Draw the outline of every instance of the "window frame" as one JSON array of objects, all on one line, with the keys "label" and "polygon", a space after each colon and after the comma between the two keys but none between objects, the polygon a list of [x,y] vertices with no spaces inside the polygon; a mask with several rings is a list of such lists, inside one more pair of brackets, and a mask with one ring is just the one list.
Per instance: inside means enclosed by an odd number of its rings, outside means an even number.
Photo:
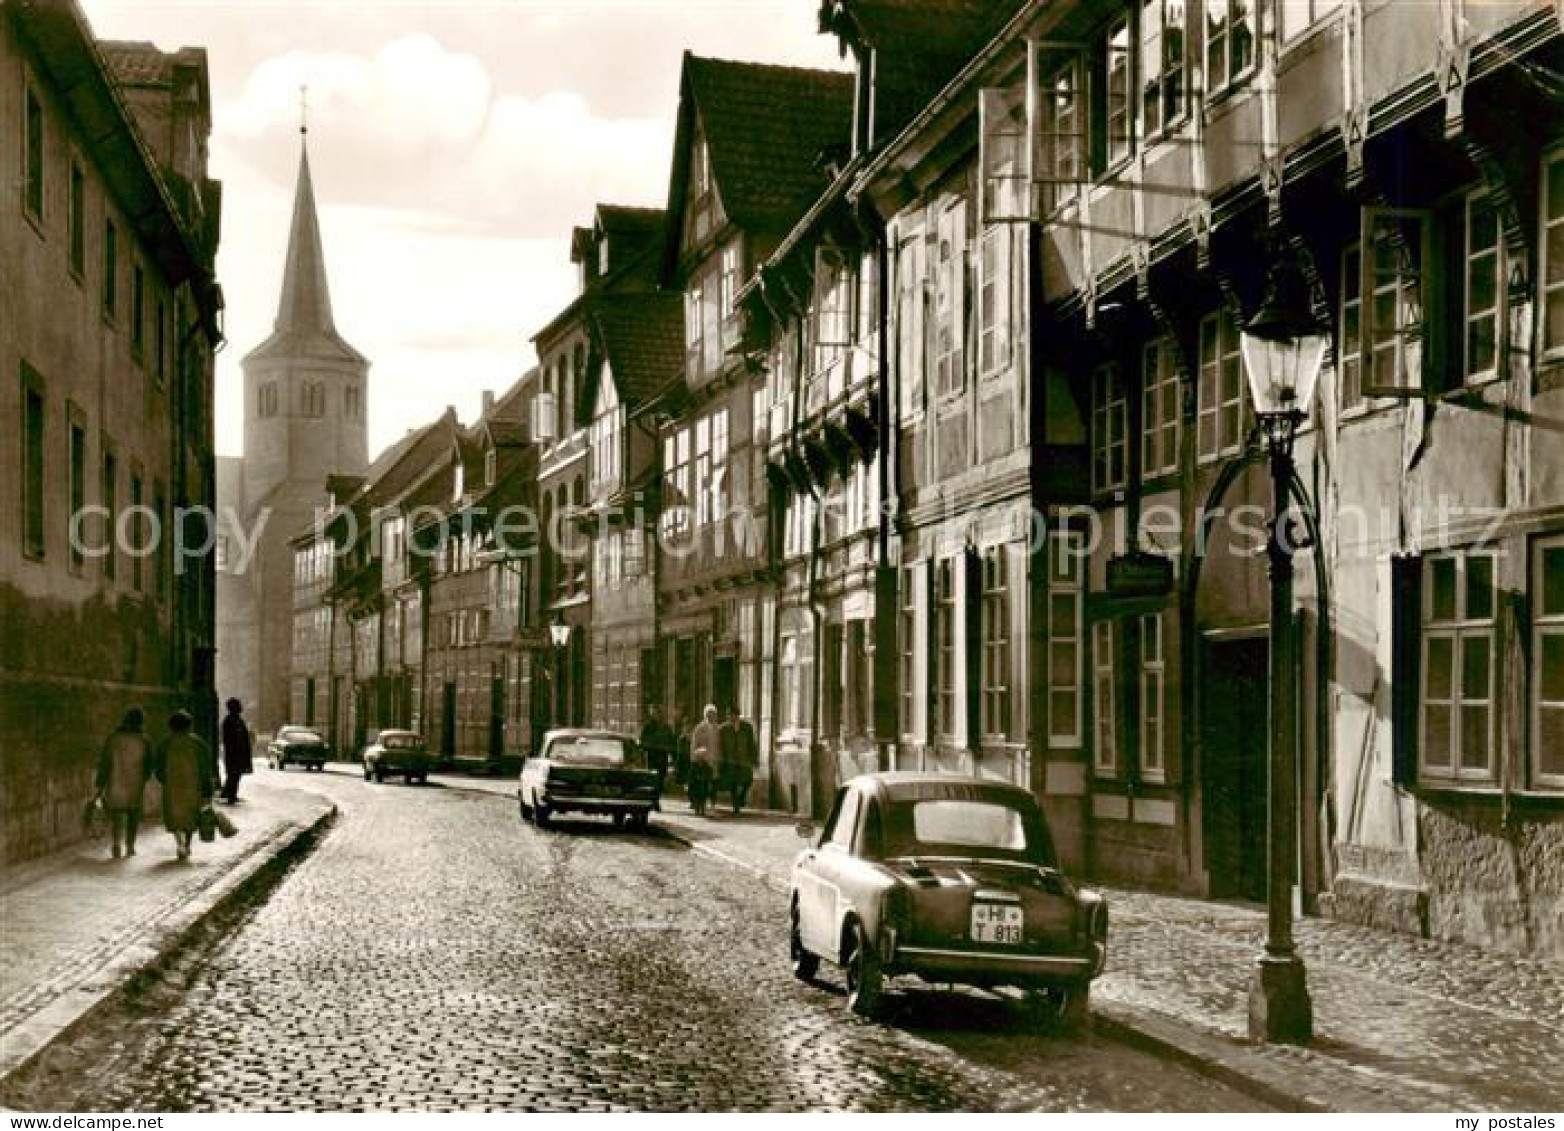
[{"label": "window frame", "polygon": [[[1559,230],[1559,249],[1564,253],[1564,184],[1559,188],[1560,212],[1557,216],[1550,215],[1550,200],[1555,175],[1564,183],[1564,146],[1544,151],[1539,160],[1541,183],[1539,187],[1538,212],[1538,256],[1537,327],[1539,359],[1564,359],[1564,254],[1559,255],[1561,262],[1555,263],[1550,255],[1550,235],[1555,229]],[[1550,299],[1556,301],[1561,309],[1559,341],[1550,338],[1548,311]]]},{"label": "window frame", "polygon": [[[1492,547],[1476,546],[1428,553],[1423,562],[1419,620],[1418,777],[1421,783],[1439,785],[1497,783],[1499,768],[1497,745],[1499,700],[1497,650],[1500,551]],[[1483,767],[1465,766],[1463,711],[1472,707],[1486,711],[1486,759]],[[1483,639],[1487,652],[1487,698],[1468,697],[1465,688],[1466,640]],[[1489,562],[1489,615],[1485,618],[1468,617],[1468,563],[1476,557]],[[1442,561],[1455,562],[1455,614],[1449,619],[1434,620],[1435,566]],[[1431,767],[1428,761],[1429,709],[1440,706],[1448,710],[1448,766]],[[1430,700],[1430,643],[1436,640],[1450,640],[1449,685],[1447,697]]]},{"label": "window frame", "polygon": [[[1400,263],[1393,274],[1382,273],[1374,255],[1360,254],[1362,310],[1363,397],[1421,397],[1427,395],[1431,382],[1430,330],[1431,280],[1434,216],[1431,210],[1368,206],[1363,209],[1359,241],[1365,246],[1380,246],[1375,234],[1382,222],[1416,223],[1420,229],[1417,249],[1419,258],[1408,276]],[[1380,357],[1384,350],[1375,310],[1383,297],[1393,298],[1396,325],[1383,336],[1392,339],[1396,374],[1407,374],[1409,342],[1415,342],[1418,354],[1414,381],[1384,380]],[[1402,317],[1409,305],[1406,294],[1415,291],[1419,322],[1403,324]],[[1391,280],[1382,285],[1381,278]]]},{"label": "window frame", "polygon": [[68,165],[67,220],[67,243],[68,265],[71,276],[79,283],[84,279],[86,252],[86,176],[80,160],[73,152]]},{"label": "window frame", "polygon": [[956,589],[957,558],[953,556],[939,558],[936,565],[934,602],[935,622],[934,642],[936,651],[934,688],[935,692],[936,732],[942,739],[953,740],[957,734],[958,699],[956,683],[958,652],[956,619],[958,603]]},{"label": "window frame", "polygon": [[1012,363],[1012,294],[1013,244],[1012,231],[1008,225],[986,227],[980,237],[977,297],[979,370],[980,377],[992,379],[1004,373]]},{"label": "window frame", "polygon": [[[1136,16],[1138,25],[1136,39],[1139,51],[1138,84],[1139,137],[1148,143],[1170,135],[1187,121],[1189,113],[1190,76],[1188,22],[1193,6],[1185,0],[1142,0]],[[1170,59],[1168,40],[1170,29],[1169,12],[1180,12],[1177,28],[1179,37],[1178,59]],[[1153,44],[1159,57],[1154,79],[1151,75],[1151,59]],[[1154,119],[1147,109],[1153,103],[1159,109]],[[1177,93],[1171,100],[1168,95],[1170,83]],[[1155,42],[1149,36],[1154,26],[1156,33]],[[1157,19],[1150,18],[1155,11]]]},{"label": "window frame", "polygon": [[1338,391],[1338,413],[1344,418],[1360,415],[1374,407],[1364,392],[1366,374],[1363,350],[1364,312],[1363,293],[1362,245],[1359,239],[1343,247],[1341,252],[1336,351]]},{"label": "window frame", "polygon": [[23,105],[21,202],[24,215],[34,222],[36,228],[41,235],[47,207],[47,127],[42,99],[30,80],[23,80]]},{"label": "window frame", "polygon": [[[1467,194],[1461,205],[1462,233],[1460,378],[1463,385],[1479,385],[1500,377],[1506,337],[1505,300],[1507,261],[1502,218],[1488,190],[1483,189]],[[1474,263],[1479,257],[1492,260],[1492,304],[1475,314],[1472,308]],[[1491,325],[1490,363],[1483,369],[1473,370],[1472,345],[1473,325],[1481,318]],[[1493,241],[1491,246],[1473,252],[1474,208],[1488,205],[1491,216]]]},{"label": "window frame", "polygon": [[1032,208],[1033,154],[1027,105],[1028,92],[1025,85],[980,89],[979,94],[980,151],[979,160],[979,221],[981,226],[1031,219]]},{"label": "window frame", "polygon": [[[1127,162],[1134,154],[1138,140],[1136,136],[1138,93],[1136,66],[1138,46],[1133,9],[1127,8],[1108,24],[1098,44],[1103,96],[1099,104],[1102,152],[1102,172],[1110,171]],[[1114,66],[1122,58],[1122,67]],[[1122,46],[1115,45],[1122,36]]]},{"label": "window frame", "polygon": [[[1087,648],[1085,625],[1085,534],[1077,530],[1067,530],[1050,537],[1047,636],[1048,664],[1047,668],[1048,742],[1049,749],[1079,749],[1084,739],[1084,719],[1085,683],[1083,675],[1083,662]],[[1071,604],[1072,633],[1068,638],[1056,634],[1055,601],[1061,597]],[[1068,696],[1072,702],[1070,728],[1067,732],[1056,729],[1058,713],[1055,709],[1060,696]],[[1059,667],[1059,650],[1062,644],[1069,647],[1074,660],[1070,664],[1070,682],[1066,684],[1055,682]]]},{"label": "window frame", "polygon": [[46,388],[42,375],[22,361],[20,375],[20,430],[18,450],[20,457],[21,546],[24,559],[44,561],[48,540],[48,495],[47,488],[49,429],[49,414]]},{"label": "window frame", "polygon": [[[1325,21],[1342,10],[1344,0],[1279,0],[1276,6],[1278,39],[1285,47],[1302,38]],[[1300,8],[1307,9],[1307,16],[1301,24],[1291,25],[1287,14]]]},{"label": "window frame", "polygon": [[[1196,392],[1196,441],[1197,463],[1207,464],[1238,455],[1243,451],[1251,429],[1252,416],[1240,348],[1239,329],[1231,311],[1224,307],[1201,318],[1199,329],[1199,370]],[[1230,440],[1226,433],[1226,422],[1231,422],[1234,431]],[[1207,422],[1213,446],[1207,443]],[[1231,377],[1230,388],[1223,385]],[[1214,355],[1207,347],[1214,347]]]},{"label": "window frame", "polygon": [[1545,709],[1564,713],[1564,700],[1543,700],[1544,640],[1550,637],[1564,638],[1564,594],[1561,594],[1560,611],[1549,613],[1546,598],[1545,558],[1550,549],[1564,550],[1564,532],[1537,536],[1531,543],[1528,562],[1530,602],[1533,611],[1531,627],[1531,669],[1528,675],[1528,786],[1538,791],[1564,791],[1564,752],[1559,755],[1560,770],[1556,773],[1546,773],[1542,767],[1543,739],[1542,714]]},{"label": "window frame", "polygon": [[[86,556],[81,542],[80,515],[87,503],[88,442],[85,416],[74,403],[68,403],[66,413],[67,434],[66,439],[67,503],[68,507],[66,536],[68,568],[71,574],[79,576],[84,570]],[[164,518],[160,509],[160,521]]]},{"label": "window frame", "polygon": [[101,298],[101,310],[103,318],[112,323],[117,316],[118,282],[118,228],[112,216],[106,216],[104,227],[103,276]]},{"label": "window frame", "polygon": [[1142,413],[1141,428],[1141,480],[1148,481],[1178,474],[1181,464],[1182,428],[1182,388],[1174,339],[1163,335],[1146,343],[1142,351],[1141,382]]},{"label": "window frame", "polygon": [[964,348],[965,343],[966,267],[966,199],[958,197],[940,210],[936,225],[935,270],[935,297],[932,314],[933,367],[935,374],[935,394],[937,402],[947,402],[961,395],[966,387]]},{"label": "window frame", "polygon": [[1105,494],[1126,488],[1129,474],[1128,396],[1121,365],[1115,361],[1106,361],[1095,367],[1092,376],[1091,441],[1091,486],[1094,494]]},{"label": "window frame", "polygon": [[1116,622],[1111,619],[1100,619],[1091,624],[1093,730],[1092,767],[1097,776],[1110,778],[1119,777],[1121,764],[1120,733],[1120,716],[1116,678],[1118,631]]},{"label": "window frame", "polygon": [[[1138,620],[1137,654],[1139,710],[1137,725],[1139,739],[1137,753],[1139,776],[1142,781],[1157,783],[1165,782],[1168,714],[1167,707],[1167,662],[1165,612],[1143,614]],[[1154,743],[1149,733],[1154,725],[1156,732]],[[1154,641],[1154,651],[1149,645]]]},{"label": "window frame", "polygon": [[[1202,13],[1205,19],[1202,38],[1207,100],[1219,99],[1251,77],[1257,71],[1260,41],[1259,28],[1260,5],[1254,0],[1205,0]],[[1246,24],[1249,30],[1249,49],[1247,63],[1236,70],[1232,64],[1234,58],[1233,45],[1234,15],[1240,12],[1247,12]],[[1213,63],[1213,44],[1220,42],[1223,59],[1220,78],[1216,73],[1218,69]],[[1220,8],[1226,12],[1219,33],[1213,31],[1212,13]]]},{"label": "window frame", "polygon": [[1005,545],[987,547],[981,554],[982,590],[980,601],[981,644],[980,675],[981,729],[984,740],[1007,741],[1012,734],[1015,717],[1014,702],[1014,669],[1011,632],[1011,581],[1009,556]]}]

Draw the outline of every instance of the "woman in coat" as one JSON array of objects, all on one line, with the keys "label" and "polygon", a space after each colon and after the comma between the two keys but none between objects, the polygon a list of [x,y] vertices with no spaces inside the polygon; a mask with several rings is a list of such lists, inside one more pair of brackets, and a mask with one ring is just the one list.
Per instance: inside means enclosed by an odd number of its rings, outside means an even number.
[{"label": "woman in coat", "polygon": [[117,859],[123,854],[134,857],[136,839],[143,803],[145,784],[152,767],[152,748],[144,733],[144,714],[140,707],[131,707],[124,715],[119,725],[106,741],[100,753],[96,770],[95,783],[99,799],[108,818],[112,839],[112,856]]},{"label": "woman in coat", "polygon": [[196,830],[198,813],[210,805],[215,785],[209,746],[191,731],[193,720],[187,712],[177,709],[169,719],[170,734],[159,747],[154,771],[163,788],[163,813],[165,828],[175,836],[177,858],[183,860],[189,858],[192,835]]}]

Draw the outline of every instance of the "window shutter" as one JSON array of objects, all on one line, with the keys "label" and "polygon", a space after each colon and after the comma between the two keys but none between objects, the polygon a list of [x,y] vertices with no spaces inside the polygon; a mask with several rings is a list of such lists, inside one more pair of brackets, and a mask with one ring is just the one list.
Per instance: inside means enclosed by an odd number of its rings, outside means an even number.
[{"label": "window shutter", "polygon": [[1405,787],[1414,785],[1417,777],[1421,691],[1421,631],[1422,557],[1407,555],[1391,558],[1390,585],[1392,647],[1391,680],[1393,751],[1392,777],[1396,784]]}]

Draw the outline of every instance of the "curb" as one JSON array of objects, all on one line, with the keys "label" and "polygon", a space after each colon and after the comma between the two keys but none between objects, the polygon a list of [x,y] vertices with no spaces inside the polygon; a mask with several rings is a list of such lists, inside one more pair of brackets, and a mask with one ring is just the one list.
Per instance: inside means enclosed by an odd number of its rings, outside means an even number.
[{"label": "curb", "polygon": [[90,1022],[99,1011],[158,976],[217,919],[270,892],[294,862],[308,854],[338,816],[338,806],[330,803],[308,823],[285,825],[208,888],[163,920],[150,934],[130,944],[52,1001],[0,1036],[0,1088],[27,1070],[50,1047]]},{"label": "curb", "polygon": [[[1272,1084],[1233,1065],[1232,1060],[1239,1051],[1217,1038],[1131,1008],[1095,999],[1092,1004],[1092,1031],[1103,1037],[1177,1063],[1274,1108],[1287,1112],[1324,1113],[1336,1110],[1303,1095]],[[668,836],[686,845],[693,852],[750,875],[772,891],[785,894],[788,888],[765,868],[748,862],[693,839],[678,824],[664,819],[656,826]]]}]

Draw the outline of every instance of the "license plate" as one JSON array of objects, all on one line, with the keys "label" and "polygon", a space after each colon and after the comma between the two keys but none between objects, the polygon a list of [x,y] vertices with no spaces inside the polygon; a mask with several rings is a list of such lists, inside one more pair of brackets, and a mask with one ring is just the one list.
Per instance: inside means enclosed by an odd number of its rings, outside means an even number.
[{"label": "license plate", "polygon": [[973,942],[1012,946],[1022,944],[1024,920],[1022,908],[1018,905],[976,902],[971,907],[970,934]]}]

